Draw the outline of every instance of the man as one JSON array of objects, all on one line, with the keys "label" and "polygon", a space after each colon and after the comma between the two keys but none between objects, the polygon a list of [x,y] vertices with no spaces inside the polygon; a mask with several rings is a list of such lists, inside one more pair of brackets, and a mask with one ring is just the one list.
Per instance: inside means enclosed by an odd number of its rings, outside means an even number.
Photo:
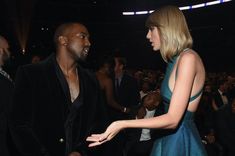
[{"label": "man", "polygon": [[4,37],[0,36],[0,155],[3,156],[8,156],[9,154],[7,148],[6,140],[7,136],[7,108],[9,107],[11,95],[12,95],[13,85],[12,81],[10,77],[2,68],[6,61],[10,58],[10,54],[9,47],[7,40]]},{"label": "man", "polygon": [[[116,101],[124,107],[123,112],[117,112],[113,111],[112,116],[112,121],[123,119],[131,119],[135,118],[140,100],[139,87],[136,79],[128,74],[127,75],[126,68],[127,60],[123,57],[117,56],[113,59],[115,59],[115,63],[114,72],[115,76],[114,85],[114,89],[115,97]],[[115,154],[118,156],[122,156],[122,153],[126,153],[127,152],[129,147],[126,143],[132,136],[135,132],[135,130],[128,129],[118,134],[114,140],[113,141],[115,148]]]},{"label": "man", "polygon": [[102,118],[104,114],[102,110],[103,107],[100,102],[100,92],[99,85],[94,74],[78,65],[86,59],[90,46],[89,33],[86,27],[79,23],[67,23],[58,27],[55,33],[54,39],[56,46],[56,53],[51,55],[47,59],[36,64],[26,65],[19,68],[16,76],[15,89],[13,97],[13,102],[11,114],[11,129],[14,140],[19,150],[23,155],[32,156],[90,156],[92,151],[88,149],[85,141],[87,136],[99,128],[101,128]]},{"label": "man", "polygon": [[[156,139],[162,136],[163,132],[162,130],[150,129],[136,129],[136,134],[130,139],[128,141],[130,148],[128,152],[127,156],[145,156],[150,155],[150,153],[152,149],[153,144],[155,140]],[[141,106],[138,111],[136,118],[138,119],[149,118],[156,116],[162,115],[164,112],[161,102],[161,97],[160,92],[154,91],[156,92],[150,92],[142,98],[141,102]]]},{"label": "man", "polygon": [[214,101],[212,105],[214,110],[216,111],[220,109],[223,106],[227,104],[228,104],[228,99],[226,94],[227,92],[228,87],[227,85],[227,81],[225,80],[219,80],[218,83],[218,89],[213,93],[213,97]]},{"label": "man", "polygon": [[219,109],[217,114],[216,115],[216,130],[218,139],[223,146],[224,148],[224,155],[229,156],[234,156],[235,154],[235,150],[234,146],[235,142],[235,104],[235,96],[233,96],[229,102],[229,104],[225,105],[220,109]]},{"label": "man", "polygon": [[121,113],[114,118],[116,120],[120,119],[124,119],[133,118],[133,114],[135,117],[135,113],[137,112],[134,111],[137,107],[140,101],[140,97],[138,84],[136,79],[125,72],[127,62],[125,58],[123,57],[116,56],[114,59],[115,59],[115,65],[114,70],[115,78],[114,83],[115,93],[115,97],[118,103],[122,104],[124,107],[124,108],[123,112],[130,111],[129,113]]}]

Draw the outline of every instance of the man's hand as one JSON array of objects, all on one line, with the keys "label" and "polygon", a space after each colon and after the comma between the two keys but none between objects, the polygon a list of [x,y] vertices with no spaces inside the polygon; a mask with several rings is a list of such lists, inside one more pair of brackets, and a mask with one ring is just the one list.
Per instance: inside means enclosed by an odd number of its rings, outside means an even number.
[{"label": "man's hand", "polygon": [[138,119],[143,119],[144,118],[146,114],[146,110],[145,107],[141,107],[138,111],[137,116]]}]

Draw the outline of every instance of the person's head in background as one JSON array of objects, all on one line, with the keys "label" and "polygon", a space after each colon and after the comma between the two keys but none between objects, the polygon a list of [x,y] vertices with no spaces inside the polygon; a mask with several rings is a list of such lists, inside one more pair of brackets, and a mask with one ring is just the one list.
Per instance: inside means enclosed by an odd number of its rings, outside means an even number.
[{"label": "person's head in background", "polygon": [[232,111],[235,115],[235,96],[233,96],[232,101],[231,105],[232,103]]},{"label": "person's head in background", "polygon": [[204,92],[208,93],[212,93],[212,88],[210,83],[206,83],[204,86]]},{"label": "person's head in background", "polygon": [[148,78],[144,78],[141,83],[141,89],[144,93],[148,93],[150,90],[150,83]]},{"label": "person's head in background", "polygon": [[115,62],[115,68],[114,66],[115,77],[119,77],[120,76],[124,73],[126,66],[127,63],[126,58],[117,56],[114,58]]},{"label": "person's head in background", "polygon": [[167,62],[171,60],[175,55],[177,55],[187,48],[191,48],[193,43],[193,41],[187,25],[186,20],[182,12],[178,7],[174,6],[166,6],[156,10],[152,13],[150,15],[147,19],[146,21],[146,25],[149,29],[146,37],[150,41],[154,51],[156,51],[160,50],[161,55],[163,59]]},{"label": "person's head in background", "polygon": [[226,79],[220,79],[222,80],[218,80],[217,83],[218,91],[219,89],[222,93],[226,93],[228,88],[228,84]]},{"label": "person's head in background", "polygon": [[153,91],[155,92],[150,92],[145,96],[144,96],[142,100],[143,106],[147,109],[151,111],[152,110],[156,109],[159,105],[161,101],[161,96],[159,92],[157,92]]},{"label": "person's head in background", "polygon": [[31,59],[31,63],[33,64],[38,63],[41,61],[41,57],[38,55],[33,55]]},{"label": "person's head in background", "polygon": [[8,42],[4,37],[0,35],[0,66],[1,68],[10,57],[11,54],[9,50],[9,46]]},{"label": "person's head in background", "polygon": [[114,71],[115,62],[113,58],[114,57],[105,56],[103,56],[99,58],[98,61],[98,66],[97,70],[100,72],[102,72],[107,75],[111,77],[112,75],[113,77]]}]

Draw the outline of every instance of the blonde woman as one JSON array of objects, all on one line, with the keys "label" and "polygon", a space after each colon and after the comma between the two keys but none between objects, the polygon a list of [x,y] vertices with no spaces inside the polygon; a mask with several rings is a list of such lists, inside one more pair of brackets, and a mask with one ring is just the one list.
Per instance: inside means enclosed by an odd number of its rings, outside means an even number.
[{"label": "blonde woman", "polygon": [[156,140],[152,149],[151,156],[202,156],[207,155],[205,151],[196,127],[193,120],[194,113],[197,109],[200,100],[205,79],[205,70],[202,61],[197,53],[191,49],[193,42],[184,16],[177,6],[165,6],[153,12],[148,18],[145,25],[149,28],[147,35],[147,39],[150,41],[154,51],[160,51],[162,57],[167,64],[167,67],[164,79],[161,86],[161,95],[164,102],[165,110],[165,114],[153,118],[134,120],[126,120],[116,121],[111,124],[104,133],[91,135],[87,140],[92,142],[89,146],[94,146],[99,145],[111,139],[120,131],[126,128],[148,128],[165,129],[167,134]]}]

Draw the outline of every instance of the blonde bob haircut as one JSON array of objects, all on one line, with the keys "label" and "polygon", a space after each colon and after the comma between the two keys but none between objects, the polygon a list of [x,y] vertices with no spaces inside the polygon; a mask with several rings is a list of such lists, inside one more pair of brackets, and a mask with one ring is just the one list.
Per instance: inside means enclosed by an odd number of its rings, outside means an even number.
[{"label": "blonde bob haircut", "polygon": [[192,48],[193,42],[192,38],[187,25],[186,20],[182,12],[178,7],[174,6],[166,6],[156,10],[152,13],[149,16],[146,21],[146,26],[150,29],[154,28],[152,27],[157,27],[159,33],[161,45],[160,48],[160,52],[165,62],[171,61],[173,56],[178,55],[185,49],[188,48]]}]

